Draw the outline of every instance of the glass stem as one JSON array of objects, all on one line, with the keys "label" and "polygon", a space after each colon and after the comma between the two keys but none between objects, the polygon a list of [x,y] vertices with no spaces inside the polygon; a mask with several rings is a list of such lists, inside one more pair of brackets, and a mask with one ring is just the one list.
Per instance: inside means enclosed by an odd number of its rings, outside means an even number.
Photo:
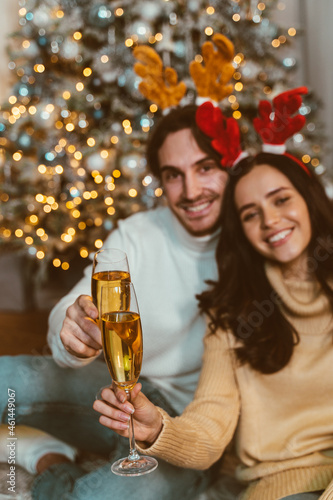
[{"label": "glass stem", "polygon": [[[128,458],[130,460],[136,460],[140,459],[140,456],[136,448],[134,430],[134,424],[132,414],[130,415],[129,428],[129,440],[130,452]],[[131,394],[130,391],[126,391],[128,398],[129,402]]]}]

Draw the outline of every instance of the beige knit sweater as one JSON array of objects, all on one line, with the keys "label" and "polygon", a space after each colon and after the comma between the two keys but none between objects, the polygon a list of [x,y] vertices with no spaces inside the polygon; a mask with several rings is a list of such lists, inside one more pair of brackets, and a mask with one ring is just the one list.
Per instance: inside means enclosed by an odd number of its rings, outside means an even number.
[{"label": "beige knit sweater", "polygon": [[[327,299],[320,291],[318,286],[311,282],[284,281],[277,266],[267,265],[266,270],[269,281],[282,300],[281,309],[300,334],[300,343],[296,346],[291,360],[285,368],[274,374],[265,375],[253,370],[247,365],[241,367],[237,363],[232,349],[236,344],[233,335],[221,331],[206,335],[202,372],[194,400],[179,418],[171,418],[162,410],[163,428],[158,438],[150,448],[140,447],[141,451],[154,455],[182,467],[206,469],[219,459],[235,433],[236,448],[240,463],[236,473],[238,478],[249,485],[242,498],[248,500],[276,500],[295,493],[326,489],[320,500],[333,500],[333,325],[332,312]],[[266,303],[267,312],[270,306]]]}]

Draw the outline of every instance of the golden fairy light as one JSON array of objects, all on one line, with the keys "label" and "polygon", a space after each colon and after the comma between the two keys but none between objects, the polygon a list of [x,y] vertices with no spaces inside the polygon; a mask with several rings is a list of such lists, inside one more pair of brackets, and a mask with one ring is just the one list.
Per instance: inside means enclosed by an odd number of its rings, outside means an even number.
[{"label": "golden fairy light", "polygon": [[97,239],[96,241],[95,239],[94,246],[97,248],[101,248],[103,245],[103,241],[101,239]]},{"label": "golden fairy light", "polygon": [[87,258],[89,255],[89,253],[86,247],[82,247],[79,252],[81,257],[83,258]]},{"label": "golden fairy light", "polygon": [[108,206],[112,205],[114,202],[113,198],[111,197],[106,197],[104,201],[104,203]]}]

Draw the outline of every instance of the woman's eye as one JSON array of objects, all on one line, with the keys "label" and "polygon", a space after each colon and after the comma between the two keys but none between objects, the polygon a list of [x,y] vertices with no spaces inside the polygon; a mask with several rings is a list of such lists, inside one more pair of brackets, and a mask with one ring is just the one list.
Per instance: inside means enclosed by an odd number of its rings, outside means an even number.
[{"label": "woman's eye", "polygon": [[257,214],[257,212],[249,212],[245,214],[244,213],[243,220],[245,222],[246,222],[254,218]]},{"label": "woman's eye", "polygon": [[276,204],[279,205],[283,204],[289,200],[291,198],[288,196],[284,196],[286,197],[279,198],[276,200]]}]

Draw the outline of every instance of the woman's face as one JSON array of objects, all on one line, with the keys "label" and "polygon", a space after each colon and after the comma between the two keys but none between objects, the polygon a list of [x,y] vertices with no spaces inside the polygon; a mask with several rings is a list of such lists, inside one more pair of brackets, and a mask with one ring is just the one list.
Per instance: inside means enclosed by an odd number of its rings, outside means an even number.
[{"label": "woman's face", "polygon": [[307,272],[307,250],[312,234],[310,218],[306,202],[288,178],[277,169],[269,165],[265,164],[255,167],[238,182],[235,191],[235,202],[245,235],[253,247],[265,258],[278,262],[286,272],[295,271],[299,276],[299,271]]}]

